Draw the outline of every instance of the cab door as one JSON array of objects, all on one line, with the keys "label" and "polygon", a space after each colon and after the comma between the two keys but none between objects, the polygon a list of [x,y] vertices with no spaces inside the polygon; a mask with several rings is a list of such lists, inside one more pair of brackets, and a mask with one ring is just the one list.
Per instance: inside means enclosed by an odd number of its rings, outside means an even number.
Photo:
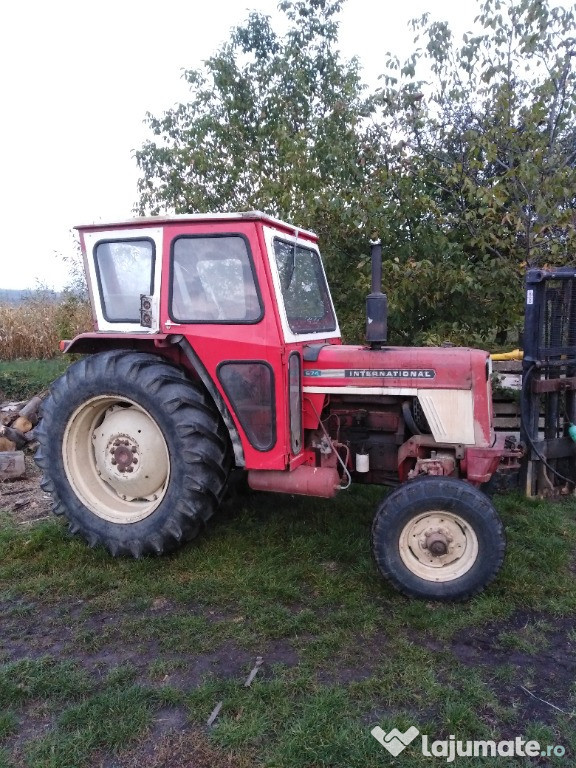
[{"label": "cab door", "polygon": [[[168,287],[163,296],[163,329],[169,333],[182,335],[191,360],[218,404],[218,394],[234,424],[237,438],[242,444],[242,460],[247,469],[278,469],[286,467],[286,443],[287,427],[285,418],[286,386],[283,376],[282,345],[255,222],[227,221],[181,223],[166,230],[165,265]],[[239,464],[239,451],[235,453]]]}]

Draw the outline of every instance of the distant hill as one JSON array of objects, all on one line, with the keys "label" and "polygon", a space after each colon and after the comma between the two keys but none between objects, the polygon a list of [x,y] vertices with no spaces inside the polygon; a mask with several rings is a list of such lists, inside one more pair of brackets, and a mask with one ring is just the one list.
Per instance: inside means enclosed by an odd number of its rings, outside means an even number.
[{"label": "distant hill", "polygon": [[47,290],[13,289],[0,289],[0,304],[18,304],[27,299],[34,297],[38,297],[41,295],[43,299],[58,301],[61,297],[61,293]]},{"label": "distant hill", "polygon": [[7,303],[12,304],[17,304],[30,293],[28,290],[8,289],[0,289],[0,303],[5,304]]}]

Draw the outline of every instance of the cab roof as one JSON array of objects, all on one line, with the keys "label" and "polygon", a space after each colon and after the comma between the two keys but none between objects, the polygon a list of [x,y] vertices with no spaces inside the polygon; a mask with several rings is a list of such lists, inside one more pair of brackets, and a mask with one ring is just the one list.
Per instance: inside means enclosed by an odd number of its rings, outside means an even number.
[{"label": "cab roof", "polygon": [[79,231],[88,231],[149,226],[156,226],[173,223],[199,222],[206,221],[260,221],[291,233],[297,236],[301,235],[317,241],[317,235],[313,232],[283,221],[260,211],[249,211],[247,212],[204,213],[159,215],[155,216],[137,217],[129,219],[112,221],[101,221],[85,224],[77,225],[73,228]]}]

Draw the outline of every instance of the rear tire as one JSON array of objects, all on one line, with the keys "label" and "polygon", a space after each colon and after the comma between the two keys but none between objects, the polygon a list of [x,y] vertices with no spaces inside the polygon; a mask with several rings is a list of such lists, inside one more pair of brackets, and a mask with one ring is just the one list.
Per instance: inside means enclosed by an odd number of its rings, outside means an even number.
[{"label": "rear tire", "polygon": [[219,415],[201,388],[191,383],[182,371],[152,354],[110,350],[87,357],[74,364],[52,386],[50,396],[44,401],[38,433],[39,448],[35,457],[44,474],[42,487],[53,496],[55,514],[63,514],[68,520],[71,532],[80,534],[92,546],[102,544],[114,555],[162,554],[195,537],[203,524],[213,515],[224,492],[231,464],[229,440]]},{"label": "rear tire", "polygon": [[425,477],[409,481],[396,489],[385,498],[377,510],[372,529],[372,544],[374,557],[381,574],[401,592],[412,597],[443,601],[458,601],[467,599],[484,589],[494,579],[502,564],[505,551],[505,538],[502,523],[490,500],[480,491],[465,481],[446,477]]}]

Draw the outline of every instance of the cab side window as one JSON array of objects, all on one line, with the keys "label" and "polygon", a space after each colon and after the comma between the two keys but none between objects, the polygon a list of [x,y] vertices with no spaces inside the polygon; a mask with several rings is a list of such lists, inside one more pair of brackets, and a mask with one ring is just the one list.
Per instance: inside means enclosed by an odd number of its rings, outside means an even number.
[{"label": "cab side window", "polygon": [[155,256],[153,241],[146,239],[102,240],[95,245],[94,253],[97,279],[99,284],[104,319],[110,322],[133,322],[140,323],[140,298],[142,294],[149,294],[153,293]]},{"label": "cab side window", "polygon": [[213,236],[181,236],[173,241],[171,259],[171,284],[170,315],[174,321],[182,323],[256,323],[262,318],[262,305],[258,292],[248,242],[240,235],[217,235]]}]

